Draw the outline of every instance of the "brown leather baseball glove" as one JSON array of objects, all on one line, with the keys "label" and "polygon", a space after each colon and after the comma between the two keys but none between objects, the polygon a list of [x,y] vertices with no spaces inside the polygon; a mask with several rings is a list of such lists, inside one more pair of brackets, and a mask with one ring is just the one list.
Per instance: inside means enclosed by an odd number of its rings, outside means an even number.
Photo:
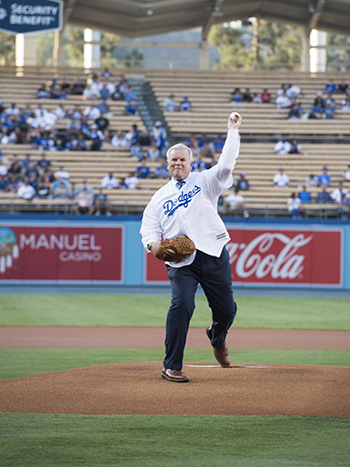
[{"label": "brown leather baseball glove", "polygon": [[182,237],[176,237],[172,239],[166,239],[160,242],[160,247],[156,255],[157,258],[162,261],[177,262],[190,255],[194,252],[195,248],[194,242],[186,236]]}]

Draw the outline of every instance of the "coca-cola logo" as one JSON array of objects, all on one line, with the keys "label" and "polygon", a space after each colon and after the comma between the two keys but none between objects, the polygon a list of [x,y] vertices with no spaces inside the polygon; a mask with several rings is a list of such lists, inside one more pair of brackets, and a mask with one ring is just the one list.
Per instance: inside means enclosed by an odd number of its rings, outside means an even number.
[{"label": "coca-cola logo", "polygon": [[[265,228],[261,226],[253,228],[247,226],[243,228],[237,227],[227,228],[231,240],[226,246],[230,256],[233,285],[237,284],[273,286],[342,286],[342,261],[343,256],[342,233],[341,229],[305,228],[301,229],[291,228]],[[152,255],[146,255],[146,282],[168,282],[168,277],[166,267]]]},{"label": "coca-cola logo", "polygon": [[233,272],[239,278],[245,279],[253,276],[257,279],[267,278],[268,276],[272,279],[294,279],[300,276],[304,268],[305,255],[300,252],[300,249],[312,241],[313,236],[299,233],[292,237],[279,232],[272,233],[267,232],[253,238],[248,244],[244,243],[228,243],[227,247],[230,257],[230,261],[233,268]]}]

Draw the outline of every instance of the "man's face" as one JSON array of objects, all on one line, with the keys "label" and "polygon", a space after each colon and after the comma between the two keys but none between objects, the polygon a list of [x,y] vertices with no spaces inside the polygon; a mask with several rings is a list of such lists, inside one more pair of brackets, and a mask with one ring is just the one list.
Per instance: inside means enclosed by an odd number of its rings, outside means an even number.
[{"label": "man's face", "polygon": [[170,152],[169,157],[167,161],[167,165],[169,172],[174,179],[178,181],[181,181],[187,178],[191,171],[193,165],[193,161],[190,161],[190,157],[189,152],[185,149],[175,149]]}]

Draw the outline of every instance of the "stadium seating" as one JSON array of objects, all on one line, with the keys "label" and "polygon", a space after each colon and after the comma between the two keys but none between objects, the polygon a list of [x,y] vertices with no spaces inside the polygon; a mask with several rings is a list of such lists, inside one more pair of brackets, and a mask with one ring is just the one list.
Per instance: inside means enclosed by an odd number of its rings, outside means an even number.
[{"label": "stadium seating", "polygon": [[[52,74],[48,72],[41,73],[35,72],[29,74],[25,73],[25,76],[14,76],[10,73],[0,73],[0,95],[6,107],[14,102],[21,107],[28,104],[34,108],[41,103],[45,109],[53,111],[57,108],[59,104],[63,104],[66,110],[72,110],[77,104],[82,110],[92,102],[83,100],[81,95],[68,95],[67,99],[36,99],[36,92],[41,84],[46,83],[55,78],[59,81],[60,78],[65,77],[70,84],[74,78],[80,78],[84,80],[87,76],[81,71],[73,73],[66,69],[61,72]],[[136,123],[141,131],[147,131],[139,115],[124,115],[125,102],[121,101],[115,101],[109,100],[108,102],[111,112],[111,116],[107,116],[110,122],[110,128],[126,131],[129,130],[132,124]],[[60,119],[55,126],[59,129],[64,129],[68,123],[68,119]],[[113,76],[117,83],[122,74],[117,74]]]},{"label": "stadium seating", "polygon": [[[183,138],[190,133],[205,133],[209,136],[218,133],[222,133],[227,115],[235,109],[244,115],[244,121],[241,127],[241,135],[250,141],[269,139],[283,135],[287,137],[296,137],[301,140],[323,141],[326,137],[341,140],[345,137],[350,137],[350,112],[338,110],[335,120],[287,120],[288,109],[277,109],[275,102],[276,93],[282,83],[291,83],[300,87],[303,93],[300,99],[305,110],[309,112],[317,92],[323,90],[325,84],[329,78],[337,79],[337,74],[330,76],[324,74],[313,76],[303,73],[290,73],[268,72],[263,73],[180,71],[148,71],[146,73],[160,106],[169,93],[173,93],[178,103],[184,95],[188,95],[193,107],[191,113],[177,112],[166,112],[165,116],[167,123],[173,134]],[[237,87],[243,91],[248,87],[252,93],[256,92],[260,95],[263,89],[267,87],[273,98],[270,104],[239,103],[231,104],[230,99],[230,93]],[[344,96],[339,94],[335,96],[338,104]],[[339,74],[339,81],[343,77]]]},{"label": "stadium seating", "polygon": [[[174,140],[179,141],[193,134],[206,134],[209,139],[218,133],[224,135],[227,115],[233,110],[237,110],[245,117],[241,129],[242,139],[241,152],[234,174],[245,173],[251,187],[244,195],[249,211],[254,214],[269,215],[275,213],[287,215],[286,202],[292,191],[298,191],[308,175],[320,173],[323,165],[327,165],[332,178],[331,190],[336,186],[349,162],[348,145],[326,142],[334,139],[340,143],[350,136],[350,112],[337,112],[336,120],[324,120],[294,121],[287,120],[287,109],[276,109],[275,104],[230,104],[230,94],[234,87],[250,88],[251,92],[261,92],[263,88],[268,88],[274,99],[275,93],[282,83],[292,82],[303,90],[302,103],[307,110],[318,90],[322,90],[328,77],[340,82],[342,76],[337,74],[330,76],[323,75],[311,76],[301,73],[290,74],[272,73],[249,73],[170,71],[153,70],[146,73],[160,106],[169,93],[174,93],[178,101],[185,94],[189,96],[193,104],[193,113],[165,112],[164,116]],[[119,178],[125,177],[139,165],[138,161],[132,158],[128,150],[106,146],[100,152],[49,152],[48,157],[53,163],[54,171],[61,163],[80,187],[83,178],[87,178],[90,185],[97,189],[105,175],[111,171]],[[22,107],[28,103],[34,107],[40,102],[46,108],[54,109],[62,102],[68,109],[77,104],[84,108],[87,104],[78,96],[70,96],[65,100],[39,100],[35,98],[36,91],[42,83],[63,76],[70,80],[76,77],[85,77],[81,70],[64,70],[52,74],[51,70],[25,72],[23,76],[14,76],[13,70],[7,68],[0,76],[0,95],[6,107],[13,101]],[[115,214],[141,213],[156,189],[165,184],[164,179],[141,179],[137,190],[107,190]],[[12,194],[0,193],[1,211],[70,211],[70,202],[58,200],[43,200],[23,201]],[[129,130],[133,123],[137,123],[141,131],[146,129],[140,117],[123,115],[124,103],[113,100],[110,104],[113,115],[110,119],[110,129]],[[296,137],[302,142],[302,154],[282,156],[273,154],[274,144],[281,135],[290,139]],[[5,157],[11,159],[11,154],[18,154],[21,160],[26,152],[31,152],[33,160],[40,158],[40,153],[27,145],[9,145],[2,148]],[[272,178],[282,164],[290,179],[289,188],[274,188]],[[333,205],[321,206],[312,203],[307,210],[307,215],[319,215],[324,206],[329,213],[338,209]],[[61,119],[56,127],[64,128],[67,122]],[[149,165],[152,172],[159,163],[150,161]],[[114,77],[117,81],[122,74],[115,73]],[[313,195],[320,189],[313,189]]]}]

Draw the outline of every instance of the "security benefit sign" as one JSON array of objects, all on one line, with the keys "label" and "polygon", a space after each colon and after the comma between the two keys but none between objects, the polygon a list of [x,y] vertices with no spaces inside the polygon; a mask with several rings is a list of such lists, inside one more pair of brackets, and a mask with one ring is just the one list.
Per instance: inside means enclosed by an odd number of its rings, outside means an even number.
[{"label": "security benefit sign", "polygon": [[0,227],[0,281],[28,281],[67,282],[71,281],[88,282],[123,282],[123,227],[86,227],[32,226],[12,226]]},{"label": "security benefit sign", "polygon": [[[342,230],[302,230],[250,229],[229,229],[230,241],[226,246],[230,256],[233,283],[238,284],[292,285],[337,286],[342,286]],[[151,283],[168,281],[167,272],[163,264],[149,253],[146,258],[145,277],[145,282]]]},{"label": "security benefit sign", "polygon": [[0,31],[13,34],[21,33],[25,34],[30,33],[62,29],[62,22],[63,2],[60,0],[0,0]]}]

